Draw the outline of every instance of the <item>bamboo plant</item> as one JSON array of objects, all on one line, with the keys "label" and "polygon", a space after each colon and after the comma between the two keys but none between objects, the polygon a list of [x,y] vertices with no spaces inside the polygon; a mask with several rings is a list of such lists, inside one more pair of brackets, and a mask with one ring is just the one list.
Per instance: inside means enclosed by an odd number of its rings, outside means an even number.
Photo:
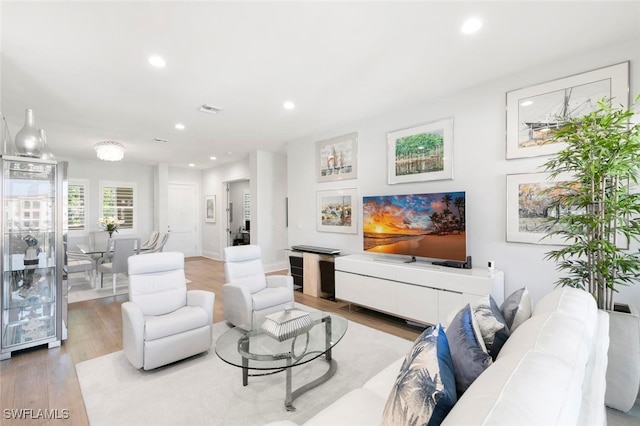
[{"label": "bamboo plant", "polygon": [[567,245],[559,249],[547,252],[545,258],[556,262],[558,270],[566,274],[557,281],[556,285],[576,287],[589,291],[595,298],[600,309],[614,310],[613,296],[619,286],[633,284],[640,275],[640,253],[625,249],[633,240],[638,241],[640,234],[640,195],[636,193],[640,168],[640,123],[633,123],[636,113],[633,108],[640,98],[639,94],[629,109],[613,107],[611,100],[601,99],[593,112],[581,117],[571,119],[557,131],[552,140],[567,143],[565,147],[542,166],[554,178],[563,173],[568,173],[571,179],[557,184],[552,208],[563,213],[552,219],[554,223],[546,235],[559,235]]}]

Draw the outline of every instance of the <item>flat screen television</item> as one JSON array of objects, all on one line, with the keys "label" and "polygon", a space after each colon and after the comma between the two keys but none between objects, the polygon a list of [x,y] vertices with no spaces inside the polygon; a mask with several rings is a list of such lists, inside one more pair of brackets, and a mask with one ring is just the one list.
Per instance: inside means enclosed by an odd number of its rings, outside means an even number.
[{"label": "flat screen television", "polygon": [[403,195],[371,196],[363,197],[363,221],[364,251],[424,258],[466,261],[466,239],[465,192],[434,193]]}]

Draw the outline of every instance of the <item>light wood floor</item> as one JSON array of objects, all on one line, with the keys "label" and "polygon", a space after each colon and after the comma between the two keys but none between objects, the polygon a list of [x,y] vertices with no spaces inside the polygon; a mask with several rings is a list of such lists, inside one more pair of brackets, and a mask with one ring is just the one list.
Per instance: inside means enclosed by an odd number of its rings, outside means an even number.
[{"label": "light wood floor", "polygon": [[[68,339],[58,348],[47,349],[43,346],[13,353],[11,359],[0,362],[0,424],[25,426],[30,424],[45,425],[50,424],[89,425],[74,364],[122,349],[122,323],[120,305],[129,299],[127,295],[121,295],[70,304],[68,311]],[[423,330],[407,325],[404,321],[364,309],[350,309],[347,304],[315,298],[296,292],[295,297],[297,302],[323,310],[337,313],[351,320],[413,341]],[[214,310],[214,322],[223,321],[222,290],[224,279],[223,263],[201,257],[186,258],[185,275],[191,282],[188,289],[201,289],[213,291],[216,295]],[[59,417],[63,417],[67,409],[68,420],[10,420],[6,409],[33,409],[34,417],[38,410],[57,410]]]}]

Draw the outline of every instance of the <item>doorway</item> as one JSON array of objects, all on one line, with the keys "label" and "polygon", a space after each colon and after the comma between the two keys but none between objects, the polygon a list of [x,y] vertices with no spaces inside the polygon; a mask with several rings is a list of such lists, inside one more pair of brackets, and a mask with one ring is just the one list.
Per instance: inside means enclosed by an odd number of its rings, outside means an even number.
[{"label": "doorway", "polygon": [[240,180],[227,183],[227,246],[238,245],[245,245],[251,243],[250,234],[251,225],[250,221],[251,215],[251,205],[250,184],[250,180]]},{"label": "doorway", "polygon": [[168,203],[169,207],[168,222],[168,227],[169,237],[163,251],[176,251],[184,253],[185,256],[195,256],[200,255],[198,233],[198,209],[194,206],[198,206],[198,193],[196,185],[180,184],[168,184]]}]

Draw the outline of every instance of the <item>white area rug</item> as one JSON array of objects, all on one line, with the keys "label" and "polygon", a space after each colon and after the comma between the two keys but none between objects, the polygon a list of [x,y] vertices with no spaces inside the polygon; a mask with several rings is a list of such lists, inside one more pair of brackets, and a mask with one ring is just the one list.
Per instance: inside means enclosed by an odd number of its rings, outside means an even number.
[{"label": "white area rug", "polygon": [[[249,377],[249,386],[242,387],[241,370],[218,359],[213,346],[207,353],[193,357],[178,363],[151,371],[136,370],[126,359],[122,351],[79,363],[76,368],[89,421],[92,426],[109,425],[259,425],[278,420],[290,420],[300,424],[351,390],[361,386],[364,382],[395,360],[405,355],[413,343],[409,341],[351,322],[345,335],[335,347],[332,354],[338,365],[338,370],[330,380],[300,396],[293,403],[297,410],[289,413],[284,409],[285,386],[285,372],[259,377]],[[293,390],[325,372],[328,365],[324,360],[316,360],[293,369]],[[214,324],[214,342],[229,326],[225,323]]]},{"label": "white area rug", "polygon": [[[113,296],[112,279],[111,274],[105,274],[103,284],[104,288],[100,288],[100,281],[99,274],[97,279],[96,288],[92,287],[90,280],[86,278],[82,273],[75,273],[69,275],[68,283],[69,287],[68,294],[68,303],[72,303],[82,301],[106,297]],[[124,274],[118,274],[116,282],[116,294],[124,294],[128,293],[128,277]]]},{"label": "white area rug", "polygon": [[[100,279],[98,274],[96,288],[92,287],[90,280],[81,273],[74,273],[69,276],[68,285],[69,285],[68,296],[68,303],[72,303],[76,302],[113,296],[112,277],[109,273],[104,275],[103,288],[100,288]],[[116,282],[116,295],[124,294],[128,294],[128,277],[124,274],[118,274]],[[192,283],[187,278],[186,283]]]}]

